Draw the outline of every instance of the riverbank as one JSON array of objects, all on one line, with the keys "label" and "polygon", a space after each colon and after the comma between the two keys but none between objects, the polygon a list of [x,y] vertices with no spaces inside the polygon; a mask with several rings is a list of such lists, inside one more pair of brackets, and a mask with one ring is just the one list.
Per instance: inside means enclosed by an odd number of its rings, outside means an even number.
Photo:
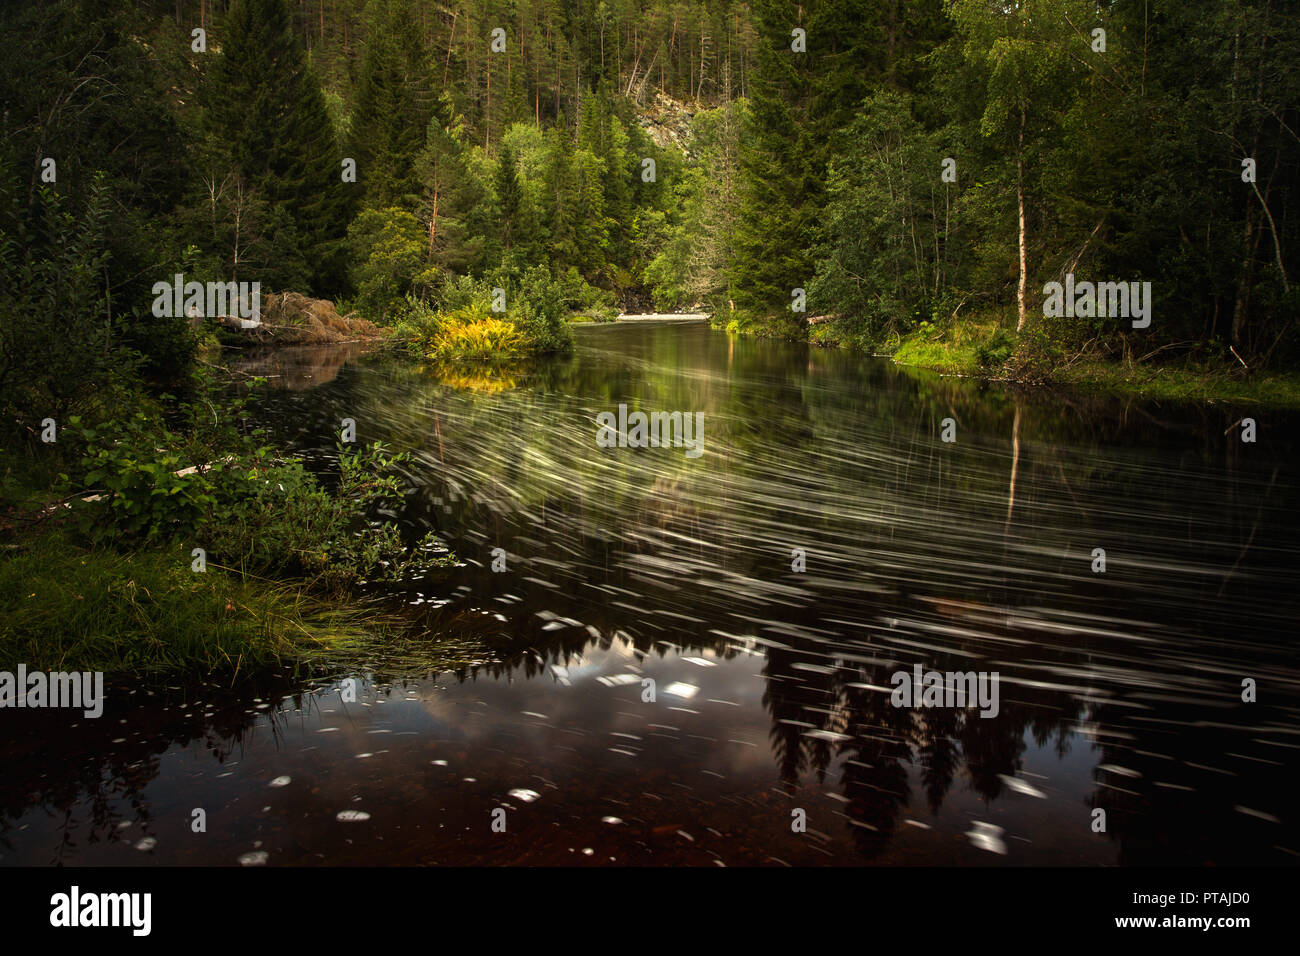
[{"label": "riverbank", "polygon": [[[340,444],[327,469],[261,444],[261,431],[241,425],[243,400],[210,385],[191,402],[165,410],[142,400],[134,418],[109,418],[112,402],[97,410],[94,426],[74,415],[61,424],[56,442],[8,446],[0,481],[0,666],[137,674],[237,673],[261,666],[310,663],[325,656],[379,656],[404,625],[389,605],[368,603],[357,588],[367,581],[443,568],[456,561],[430,534],[410,545],[381,513],[402,499],[398,470],[406,456],[388,456],[377,443],[350,451]],[[230,417],[214,425],[199,412],[225,407]]]},{"label": "riverbank", "polygon": [[62,528],[52,527],[20,539],[5,537],[0,552],[0,671],[24,663],[30,669],[172,674],[232,673],[291,660],[301,662],[352,649],[383,635],[386,626],[355,608],[328,602],[300,582],[268,580],[210,564],[202,574],[193,571],[188,548],[180,541],[123,551],[80,544]]},{"label": "riverbank", "polygon": [[[819,347],[865,349],[904,368],[921,369],[941,375],[1015,384],[1062,386],[1159,400],[1244,403],[1290,407],[1300,406],[1300,373],[1248,369],[1232,358],[1201,356],[1169,359],[1155,353],[1122,362],[1087,350],[1073,355],[1043,352],[1031,339],[1022,347],[1010,325],[996,318],[979,318],[936,326],[926,322],[909,334],[881,343],[859,342],[843,334],[832,321],[809,326],[808,342]],[[727,331],[764,337],[783,337],[781,327],[775,324],[732,322],[725,326]],[[716,318],[710,321],[714,328],[722,328]]]}]

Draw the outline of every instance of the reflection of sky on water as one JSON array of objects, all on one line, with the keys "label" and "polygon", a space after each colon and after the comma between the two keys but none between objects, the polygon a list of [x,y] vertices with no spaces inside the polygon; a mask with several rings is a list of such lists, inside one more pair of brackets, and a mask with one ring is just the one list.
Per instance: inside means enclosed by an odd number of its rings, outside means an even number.
[{"label": "reflection of sky on water", "polygon": [[[79,838],[65,863],[162,862],[231,865],[243,854],[265,851],[269,863],[570,863],[570,850],[596,862],[725,864],[856,863],[839,759],[830,764],[821,785],[810,771],[791,792],[776,776],[767,737],[772,725],[763,708],[763,656],[686,655],[714,666],[689,662],[680,655],[641,657],[617,643],[608,650],[590,646],[580,661],[560,667],[571,684],[563,687],[553,670],[528,679],[437,677],[383,690],[361,681],[357,703],[344,703],[335,685],[255,714],[243,738],[219,760],[200,739],[166,748],[134,802],[109,799],[111,824],[94,844]],[[1021,772],[1048,796],[1042,800],[1009,793],[988,805],[957,781],[936,817],[920,798],[918,770],[908,773],[913,796],[886,851],[875,862],[989,863],[1114,862],[1114,845],[1079,826],[1062,830],[1061,813],[1087,818],[1084,801],[1095,756],[1080,741],[1064,759],[1029,744]],[[5,862],[44,863],[64,836],[67,820],[33,807],[5,835],[26,852],[5,855]],[[1003,827],[1006,856],[994,854],[969,838],[973,820]],[[661,692],[654,703],[642,701],[641,677],[699,688],[689,699]],[[86,836],[92,807],[83,797],[70,808],[75,832]],[[507,834],[490,832],[490,811],[507,807]],[[808,834],[790,832],[791,809],[807,810]],[[192,808],[207,810],[207,833],[191,832]],[[362,823],[339,822],[340,810],[369,813]],[[525,788],[541,795],[527,805],[508,793]],[[600,679],[635,673],[637,683],[607,684]],[[271,781],[286,774],[290,783],[272,787]]]}]

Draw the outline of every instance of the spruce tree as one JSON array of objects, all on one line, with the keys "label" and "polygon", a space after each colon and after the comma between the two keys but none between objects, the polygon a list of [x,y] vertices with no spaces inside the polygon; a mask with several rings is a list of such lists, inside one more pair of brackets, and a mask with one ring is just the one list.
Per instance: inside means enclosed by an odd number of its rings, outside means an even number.
[{"label": "spruce tree", "polygon": [[429,82],[430,69],[429,54],[418,29],[409,0],[385,0],[372,9],[370,30],[357,81],[349,150],[357,161],[366,204],[372,207],[399,205],[413,208],[419,196],[419,183],[414,160],[425,142],[427,128],[434,112],[435,98]]},{"label": "spruce tree", "polygon": [[[790,311],[792,289],[807,286],[814,268],[809,251],[813,244],[819,176],[815,163],[820,152],[811,141],[808,114],[812,91],[809,53],[792,50],[792,29],[808,29],[806,20],[801,24],[801,8],[786,0],[755,0],[752,10],[759,37],[757,60],[751,74],[750,119],[742,141],[741,164],[744,177],[734,267],[735,307],[760,316],[783,315],[789,333],[799,328],[801,317]],[[815,35],[808,38],[809,45],[818,42]]]},{"label": "spruce tree", "polygon": [[427,233],[428,263],[442,270],[460,273],[473,272],[481,265],[484,253],[486,225],[482,221],[488,198],[486,180],[469,169],[469,151],[464,143],[465,129],[463,120],[455,113],[450,96],[443,94],[427,129],[425,145],[416,158],[415,171],[422,188],[420,211]]},{"label": "spruce tree", "polygon": [[343,284],[343,243],[353,192],[342,180],[341,154],[320,85],[294,32],[285,0],[235,0],[219,30],[220,52],[212,66],[206,96],[211,138],[246,184],[273,213],[283,212],[296,230],[300,249],[310,268],[314,290],[322,294],[337,292]]},{"label": "spruce tree", "polygon": [[508,255],[512,246],[519,220],[523,196],[517,168],[517,158],[513,147],[506,140],[498,152],[494,178],[500,226],[500,240],[503,248]]}]

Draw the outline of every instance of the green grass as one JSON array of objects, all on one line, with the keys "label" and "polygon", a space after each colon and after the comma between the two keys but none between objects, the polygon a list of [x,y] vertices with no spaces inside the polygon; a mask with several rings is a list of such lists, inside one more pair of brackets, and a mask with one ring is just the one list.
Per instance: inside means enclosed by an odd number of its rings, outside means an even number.
[{"label": "green grass", "polygon": [[997,377],[996,363],[1006,358],[998,349],[1007,340],[1002,324],[996,319],[972,319],[939,326],[924,323],[916,330],[904,337],[893,352],[892,358],[895,364],[926,368],[945,374],[956,375]]},{"label": "green grass", "polygon": [[[1221,365],[1205,365],[1185,360],[1160,364],[1121,363],[1098,357],[1084,357],[1065,365],[1058,353],[1054,365],[1044,366],[1045,382],[1098,392],[1111,392],[1164,400],[1248,402],[1275,405],[1300,405],[1300,374],[1262,371],[1248,377],[1242,369]],[[990,379],[1017,378],[1007,366],[1017,339],[1009,321],[995,316],[976,316],[936,326],[925,323],[900,341],[892,352],[892,361],[899,366],[922,368],[944,374]]]},{"label": "green grass", "polygon": [[305,660],[358,647],[374,637],[375,625],[363,626],[359,611],[333,608],[297,586],[246,577],[211,566],[203,573],[192,571],[187,545],[125,553],[75,546],[57,527],[23,542],[0,543],[0,667],[11,670],[20,662],[34,669],[147,673],[231,671],[290,659]]},{"label": "green grass", "polygon": [[1056,374],[1055,380],[1072,386],[1133,394],[1149,398],[1170,400],[1242,402],[1275,405],[1300,405],[1300,375],[1292,373],[1260,373],[1248,378],[1233,370],[1206,369],[1188,365],[1151,366],[1143,365],[1122,366],[1118,364],[1093,360],[1080,362]]}]

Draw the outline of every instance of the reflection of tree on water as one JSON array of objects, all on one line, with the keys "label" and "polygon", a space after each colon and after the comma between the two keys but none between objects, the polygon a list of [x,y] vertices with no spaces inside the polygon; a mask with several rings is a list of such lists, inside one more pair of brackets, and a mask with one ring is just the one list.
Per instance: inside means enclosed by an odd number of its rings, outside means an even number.
[{"label": "reflection of tree on water", "polygon": [[[820,786],[843,792],[848,829],[859,851],[869,857],[879,854],[890,842],[912,797],[911,774],[915,766],[926,804],[937,815],[953,785],[962,778],[979,797],[990,804],[1004,796],[1003,776],[1014,777],[1022,770],[1027,734],[1041,747],[1052,745],[1062,757],[1084,707],[1075,696],[1061,690],[1003,684],[998,717],[979,718],[977,708],[894,708],[888,691],[870,690],[860,685],[889,688],[892,672],[912,669],[913,655],[871,666],[851,659],[868,649],[865,643],[802,642],[788,638],[797,646],[767,647],[762,672],[766,682],[762,702],[771,720],[769,739],[775,769],[784,788],[791,793],[811,774]],[[637,658],[669,655],[660,630],[639,629],[616,610],[556,598],[543,618],[521,608],[503,626],[512,636],[495,638],[496,661],[459,671],[460,680],[473,679],[481,672],[499,680],[517,672],[526,679],[542,678],[550,665],[570,666],[596,650],[614,647],[616,632],[631,645]],[[724,660],[738,653],[732,641],[709,635],[703,626],[694,634],[672,633],[682,655],[712,652]],[[923,661],[926,670],[965,671],[978,667],[960,642],[952,653],[932,652]],[[1072,657],[1040,647],[1042,662],[1067,666]],[[880,643],[873,648],[881,658],[893,657],[894,649]],[[583,614],[582,621],[544,631],[546,623],[561,623]],[[787,610],[791,627],[800,615],[797,608]],[[842,607],[829,609],[827,617],[848,611]],[[484,640],[494,643],[485,626]],[[592,638],[589,625],[602,636]]]},{"label": "reflection of tree on water", "polygon": [[[18,821],[37,806],[49,819],[60,819],[59,840],[47,861],[31,861],[59,865],[83,847],[130,836],[131,843],[150,835],[151,809],[143,791],[159,774],[161,756],[174,747],[186,747],[198,742],[219,763],[224,763],[241,749],[259,718],[268,717],[271,734],[277,735],[288,716],[251,710],[248,703],[254,696],[275,701],[293,693],[293,706],[300,708],[312,698],[302,692],[302,679],[268,674],[227,687],[205,685],[189,690],[133,685],[107,688],[104,713],[96,720],[57,710],[6,710],[6,735],[0,753],[5,772],[0,779],[0,842],[10,854],[16,850]],[[193,703],[200,695],[204,703],[190,710],[180,705]],[[124,821],[135,825],[118,829]]]},{"label": "reflection of tree on water", "polygon": [[1225,683],[1224,708],[1165,703],[1159,717],[1162,727],[1152,728],[1146,714],[1127,708],[1100,706],[1089,716],[1097,725],[1099,757],[1092,776],[1097,785],[1086,806],[1105,810],[1106,837],[1118,845],[1120,865],[1296,865],[1300,860],[1300,829],[1295,818],[1294,740],[1291,717],[1281,705],[1234,703],[1232,683]]},{"label": "reflection of tree on water", "polygon": [[[996,718],[979,718],[977,709],[893,707],[889,693],[847,686],[861,684],[890,688],[890,675],[896,670],[910,670],[910,661],[891,666],[869,667],[839,662],[831,675],[792,667],[809,659],[806,654],[772,648],[764,672],[768,679],[764,702],[772,716],[773,752],[781,779],[791,787],[809,770],[823,782],[832,763],[838,762],[853,839],[861,852],[872,857],[887,845],[911,796],[909,767],[916,764],[931,813],[937,814],[960,769],[964,768],[972,789],[988,803],[1001,797],[1004,787],[999,775],[1014,776],[1021,769],[1025,731],[1030,728],[1041,743],[1055,736],[1062,747],[1080,707],[1065,693],[1016,688],[1016,701],[1009,700],[1004,687],[1000,712]],[[925,668],[947,672],[972,669],[970,658],[937,653],[926,661]],[[851,739],[832,743],[841,732]],[[814,658],[824,666],[826,656]]]},{"label": "reflection of tree on water", "polygon": [[[1261,846],[1298,847],[1294,827],[1241,813],[1239,805],[1286,821],[1288,738],[1270,728],[1294,728],[1294,712],[1230,709],[1210,715],[1186,704],[1187,687],[1169,688],[1169,674],[1222,670],[1222,640],[1197,659],[1186,644],[1210,634],[1238,634],[1233,659],[1258,663],[1267,625],[1290,635],[1298,595],[1275,556],[1295,551],[1290,541],[1295,488],[1267,480],[1288,452],[1284,441],[1250,450],[1222,441],[1221,409],[1146,409],[1107,400],[1016,397],[954,380],[914,379],[849,356],[703,336],[697,343],[675,330],[639,345],[542,364],[508,394],[458,390],[428,375],[382,363],[350,365],[325,389],[267,400],[277,430],[330,457],[340,417],[354,417],[397,449],[417,451],[408,521],[417,533],[432,525],[456,539],[461,557],[479,560],[495,545],[511,554],[511,574],[493,575],[482,561],[444,581],[408,582],[412,594],[451,602],[418,618],[436,646],[452,636],[475,648],[456,675],[549,679],[547,664],[568,664],[626,637],[638,662],[672,653],[738,653],[721,632],[765,638],[764,695],[774,770],[787,793],[808,777],[843,794],[847,830],[867,858],[887,848],[913,801],[936,814],[965,786],[988,804],[1006,798],[1004,777],[1023,773],[1029,742],[1063,760],[1084,718],[1100,750],[1095,762],[1125,767],[1137,777],[1099,769],[1093,804],[1110,810],[1108,834],[1126,862],[1256,861]],[[46,758],[75,764],[34,797],[0,783],[6,822],[32,804],[66,815],[80,800],[93,807],[95,840],[116,802],[135,800],[168,745],[211,735],[214,754],[230,753],[253,717],[158,732],[156,742],[89,748],[52,738]],[[630,398],[648,409],[705,411],[707,458],[690,464],[679,453],[598,455],[587,413]],[[971,710],[894,708],[887,692],[890,673],[916,664],[938,671],[1001,670],[1001,713],[986,720]],[[1056,806],[1057,825],[1087,827],[1087,806]],[[957,444],[940,448],[936,423],[951,414],[961,423]],[[1113,572],[1093,576],[1085,555],[1104,543]],[[790,574],[789,547],[808,547],[809,573]],[[1036,630],[1007,620],[1046,605]],[[1132,574],[1144,565],[1166,569],[1158,576]],[[7,779],[38,780],[40,771],[23,771]]]}]

